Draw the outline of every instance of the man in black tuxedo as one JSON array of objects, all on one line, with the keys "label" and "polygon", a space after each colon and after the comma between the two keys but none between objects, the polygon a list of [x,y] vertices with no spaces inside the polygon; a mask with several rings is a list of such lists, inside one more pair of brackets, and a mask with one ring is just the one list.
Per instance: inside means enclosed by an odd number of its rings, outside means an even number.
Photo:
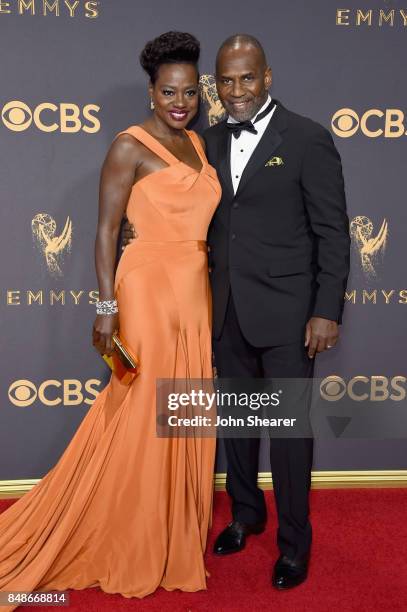
[{"label": "man in black tuxedo", "polygon": [[[350,237],[340,157],[329,132],[318,123],[289,111],[279,101],[270,99],[271,74],[262,46],[250,35],[234,35],[223,43],[217,55],[216,82],[219,97],[230,117],[205,131],[204,137],[209,161],[217,170],[223,192],[222,199],[212,221],[208,236],[213,304],[214,353],[218,376],[222,378],[312,378],[315,354],[336,345],[341,320],[349,266]],[[306,579],[311,543],[308,496],[310,487],[313,445],[312,437],[270,439],[270,457],[278,519],[277,542],[281,553],[273,571],[273,585],[280,589],[294,587]],[[227,460],[227,490],[232,499],[233,520],[217,538],[214,550],[219,555],[238,552],[245,546],[246,536],[264,531],[266,511],[263,491],[257,487],[259,439],[235,438],[225,440]]]}]

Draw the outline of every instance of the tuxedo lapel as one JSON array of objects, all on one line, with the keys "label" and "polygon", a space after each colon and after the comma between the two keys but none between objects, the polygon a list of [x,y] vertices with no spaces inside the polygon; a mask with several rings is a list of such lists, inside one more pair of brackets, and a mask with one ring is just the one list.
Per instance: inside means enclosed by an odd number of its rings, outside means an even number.
[{"label": "tuxedo lapel", "polygon": [[225,186],[229,191],[232,197],[234,193],[233,186],[231,177],[230,160],[230,143],[231,135],[226,126],[226,121],[221,136],[219,140],[218,151],[218,167],[221,178],[222,186]]},{"label": "tuxedo lapel", "polygon": [[275,150],[281,143],[283,139],[282,134],[287,126],[285,110],[277,100],[277,107],[263,135],[258,143],[243,172],[240,180],[236,196],[242,191],[253,176],[265,163],[271,156]]}]

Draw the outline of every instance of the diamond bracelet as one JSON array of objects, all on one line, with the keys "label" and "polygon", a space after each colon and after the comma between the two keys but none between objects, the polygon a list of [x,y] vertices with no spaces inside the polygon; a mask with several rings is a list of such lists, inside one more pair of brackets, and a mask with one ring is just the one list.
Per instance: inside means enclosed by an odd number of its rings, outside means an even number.
[{"label": "diamond bracelet", "polygon": [[118,313],[117,300],[113,299],[115,300],[96,301],[96,306],[97,314],[100,315],[107,315],[114,314]]}]

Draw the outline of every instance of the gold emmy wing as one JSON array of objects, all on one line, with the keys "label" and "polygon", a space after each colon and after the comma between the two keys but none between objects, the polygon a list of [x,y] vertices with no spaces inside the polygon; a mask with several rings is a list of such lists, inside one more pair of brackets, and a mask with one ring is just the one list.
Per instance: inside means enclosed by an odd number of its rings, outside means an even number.
[{"label": "gold emmy wing", "polygon": [[[199,172],[179,160],[140,126],[133,126],[122,132],[130,134],[161,158],[168,166],[141,179],[133,186],[127,207],[127,216],[137,229],[138,237],[123,252],[115,277],[115,296],[118,301],[121,340],[140,361],[140,374],[130,386],[122,385],[114,375],[93,403],[57,464],[27,493],[0,515],[0,591],[17,591],[83,589],[96,586],[109,593],[119,593],[126,597],[144,597],[161,586],[168,590],[195,591],[206,588],[206,571],[203,557],[211,518],[215,439],[207,437],[156,437],[156,378],[211,378],[211,301],[207,264],[206,235],[211,218],[220,200],[221,188],[214,168],[208,164],[198,136],[192,130],[187,132],[203,164]],[[11,612],[16,604],[3,609]]]}]

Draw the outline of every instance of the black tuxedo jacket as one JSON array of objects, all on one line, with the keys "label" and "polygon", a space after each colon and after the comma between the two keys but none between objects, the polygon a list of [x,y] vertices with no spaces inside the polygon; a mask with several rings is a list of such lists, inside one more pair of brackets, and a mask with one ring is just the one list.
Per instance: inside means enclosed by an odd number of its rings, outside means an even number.
[{"label": "black tuxedo jacket", "polygon": [[289,111],[277,101],[277,107],[263,135],[243,172],[236,196],[233,191],[230,168],[230,134],[224,121],[208,129],[204,134],[209,162],[216,168],[223,192],[222,198],[208,230],[209,259],[213,304],[213,335],[219,339],[223,325],[230,287],[243,334],[252,345],[260,347],[291,343],[304,337],[306,321],[313,315],[341,322],[350,258],[349,221],[347,215],[341,161],[329,132],[316,122]]}]

